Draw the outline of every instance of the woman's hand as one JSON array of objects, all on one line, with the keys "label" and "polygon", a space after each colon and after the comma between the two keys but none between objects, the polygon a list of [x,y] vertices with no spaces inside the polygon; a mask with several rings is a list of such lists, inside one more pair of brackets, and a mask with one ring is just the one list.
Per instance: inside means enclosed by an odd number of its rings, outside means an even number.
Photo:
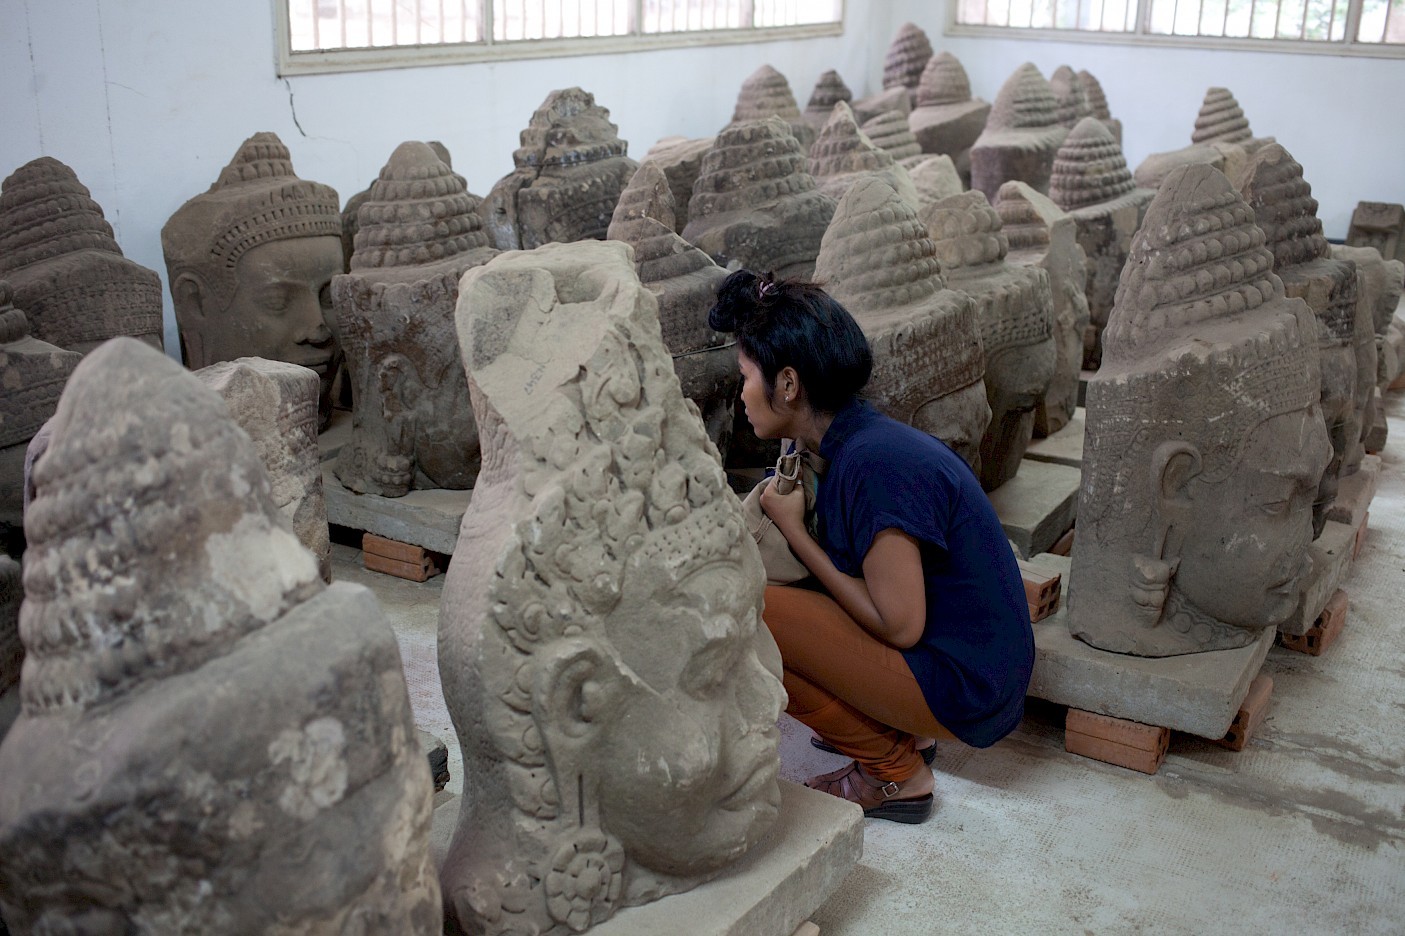
[{"label": "woman's hand", "polygon": [[769,477],[766,482],[759,501],[763,511],[772,520],[788,541],[792,541],[792,536],[798,532],[809,537],[804,525],[805,495],[802,485],[797,484],[788,495],[776,492],[775,477]]}]

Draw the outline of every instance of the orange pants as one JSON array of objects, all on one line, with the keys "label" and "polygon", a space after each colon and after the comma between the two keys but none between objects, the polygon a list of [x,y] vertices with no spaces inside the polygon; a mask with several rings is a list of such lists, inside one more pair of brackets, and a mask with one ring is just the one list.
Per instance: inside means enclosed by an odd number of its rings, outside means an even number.
[{"label": "orange pants", "polygon": [[936,720],[901,652],[868,632],[826,594],[793,587],[767,586],[763,618],[779,646],[784,669],[783,682],[789,698],[786,711],[878,779],[901,783],[926,766],[915,748],[915,735],[952,740],[954,736]]}]

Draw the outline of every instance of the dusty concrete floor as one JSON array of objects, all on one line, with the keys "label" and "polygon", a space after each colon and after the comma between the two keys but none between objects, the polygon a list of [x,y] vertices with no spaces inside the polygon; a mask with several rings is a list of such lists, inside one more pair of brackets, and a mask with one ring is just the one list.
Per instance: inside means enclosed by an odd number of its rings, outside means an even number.
[{"label": "dusty concrete floor", "polygon": [[[985,752],[944,744],[934,766],[939,802],[935,816],[919,827],[868,820],[863,861],[814,918],[823,936],[920,935],[941,933],[1405,933],[1405,617],[1399,609],[1405,594],[1405,392],[1385,399],[1392,429],[1366,543],[1346,582],[1351,605],[1346,631],[1322,658],[1273,648],[1265,665],[1275,684],[1269,716],[1246,750],[1236,754],[1189,736],[1174,735],[1168,760],[1154,778],[1081,758],[1063,751],[1062,710],[1034,702],[1021,728]],[[363,571],[356,549],[338,545],[334,555],[337,578],[368,584],[378,595],[399,635],[418,723],[450,744],[452,791],[460,788],[462,764],[438,684],[434,636],[443,577],[418,585]],[[810,747],[805,729],[787,718],[783,724],[782,773],[795,781],[843,763]]]}]

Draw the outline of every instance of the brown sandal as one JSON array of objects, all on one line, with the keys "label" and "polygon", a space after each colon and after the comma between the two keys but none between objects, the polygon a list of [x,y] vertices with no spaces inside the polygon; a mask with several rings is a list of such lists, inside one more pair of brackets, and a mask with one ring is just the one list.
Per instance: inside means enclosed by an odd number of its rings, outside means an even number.
[{"label": "brown sandal", "polygon": [[853,802],[863,808],[865,818],[877,818],[912,824],[924,822],[932,812],[934,797],[929,793],[913,798],[895,799],[899,791],[898,783],[885,783],[870,777],[854,761],[844,768],[813,777],[805,783],[807,787]]}]

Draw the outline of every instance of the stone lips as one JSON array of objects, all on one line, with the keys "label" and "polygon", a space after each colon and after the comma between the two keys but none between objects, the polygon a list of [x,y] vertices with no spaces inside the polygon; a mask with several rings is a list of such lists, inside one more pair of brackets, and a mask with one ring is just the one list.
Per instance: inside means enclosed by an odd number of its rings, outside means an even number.
[{"label": "stone lips", "polygon": [[934,53],[930,41],[922,29],[908,21],[898,31],[885,56],[883,79],[883,87],[887,89],[896,87],[917,88],[924,69]]},{"label": "stone lips", "polygon": [[1075,127],[1058,151],[1054,161],[1049,189],[1049,197],[1064,210],[1069,211],[1111,201],[1132,192],[1136,187],[1119,144],[1103,122],[1093,117],[1084,117]]},{"label": "stone lips", "polygon": [[490,246],[476,210],[481,200],[467,192],[465,180],[440,160],[438,156],[426,143],[406,142],[396,148],[359,210],[351,269],[412,266],[434,263],[465,252]]},{"label": "stone lips", "polygon": [[1197,117],[1192,135],[1192,143],[1222,142],[1227,143],[1240,143],[1250,140],[1252,136],[1248,121],[1236,99],[1228,89],[1212,86],[1207,92]]},{"label": "stone lips", "polygon": [[288,150],[274,132],[258,132],[245,141],[208,191],[187,201],[162,227],[162,245],[171,281],[187,270],[200,274],[218,299],[216,306],[225,306],[233,292],[237,261],[252,247],[277,240],[325,235],[341,238],[342,228],[338,194],[329,186],[300,179],[294,174]]}]

